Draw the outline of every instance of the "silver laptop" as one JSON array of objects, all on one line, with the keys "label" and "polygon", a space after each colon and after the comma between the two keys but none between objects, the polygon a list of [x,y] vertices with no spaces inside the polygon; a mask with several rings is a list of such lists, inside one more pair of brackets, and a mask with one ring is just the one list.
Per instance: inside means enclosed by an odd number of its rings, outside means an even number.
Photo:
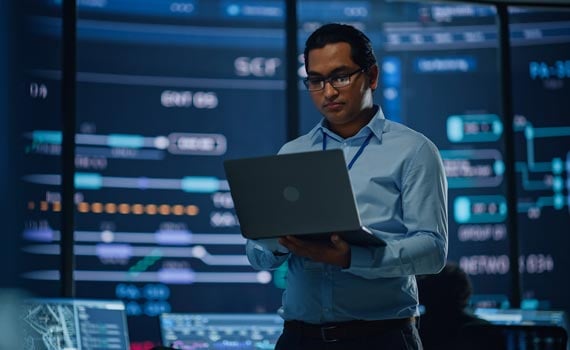
[{"label": "silver laptop", "polygon": [[362,226],[351,186],[347,168],[342,150],[331,150],[229,160],[224,161],[226,175],[243,236],[250,239],[274,238],[286,235],[294,235],[306,239],[329,239],[330,233],[338,233],[343,239],[352,244],[363,245],[385,245],[384,241],[374,236],[366,227]]}]

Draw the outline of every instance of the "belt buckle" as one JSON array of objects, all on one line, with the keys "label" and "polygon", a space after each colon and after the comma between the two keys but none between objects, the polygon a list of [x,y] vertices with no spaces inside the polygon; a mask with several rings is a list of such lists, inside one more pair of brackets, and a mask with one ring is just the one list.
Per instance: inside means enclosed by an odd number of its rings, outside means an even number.
[{"label": "belt buckle", "polygon": [[336,338],[331,338],[327,337],[327,331],[330,330],[337,328],[337,326],[333,326],[325,326],[320,328],[321,333],[321,337],[324,342],[329,343],[336,342],[340,340]]}]

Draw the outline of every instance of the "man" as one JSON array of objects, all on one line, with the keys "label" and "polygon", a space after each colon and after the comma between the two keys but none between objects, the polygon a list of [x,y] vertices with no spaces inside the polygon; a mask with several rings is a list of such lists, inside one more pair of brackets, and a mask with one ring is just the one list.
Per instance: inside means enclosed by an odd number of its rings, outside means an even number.
[{"label": "man", "polygon": [[388,243],[385,247],[352,246],[333,234],[330,242],[309,242],[291,236],[283,237],[276,241],[248,241],[246,248],[248,258],[253,267],[259,269],[273,269],[288,261],[287,284],[280,313],[285,320],[284,330],[275,349],[422,349],[414,318],[419,315],[415,274],[435,274],[444,266],[447,254],[447,184],[440,156],[435,146],[424,136],[400,124],[386,120],[380,108],[373,103],[372,93],[377,88],[379,70],[369,39],[351,25],[329,24],[318,28],[307,40],[304,54],[307,77],[305,82],[314,103],[324,118],[312,131],[282,146],[280,153],[291,153],[339,148],[343,149],[361,220],[373,233]]}]

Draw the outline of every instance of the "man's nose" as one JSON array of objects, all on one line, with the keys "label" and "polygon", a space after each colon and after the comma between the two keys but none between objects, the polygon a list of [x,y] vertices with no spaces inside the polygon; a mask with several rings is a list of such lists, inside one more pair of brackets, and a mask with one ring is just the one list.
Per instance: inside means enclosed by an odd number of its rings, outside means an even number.
[{"label": "man's nose", "polygon": [[338,95],[338,90],[334,87],[330,81],[325,81],[324,84],[324,93],[326,97]]}]

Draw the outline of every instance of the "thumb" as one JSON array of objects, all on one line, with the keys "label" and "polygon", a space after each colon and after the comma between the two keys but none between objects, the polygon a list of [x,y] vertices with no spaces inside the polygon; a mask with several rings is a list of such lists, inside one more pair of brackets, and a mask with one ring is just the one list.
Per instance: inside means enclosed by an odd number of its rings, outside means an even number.
[{"label": "thumb", "polygon": [[331,241],[335,247],[340,248],[344,247],[347,243],[343,240],[342,240],[338,234],[333,234],[331,237]]}]

